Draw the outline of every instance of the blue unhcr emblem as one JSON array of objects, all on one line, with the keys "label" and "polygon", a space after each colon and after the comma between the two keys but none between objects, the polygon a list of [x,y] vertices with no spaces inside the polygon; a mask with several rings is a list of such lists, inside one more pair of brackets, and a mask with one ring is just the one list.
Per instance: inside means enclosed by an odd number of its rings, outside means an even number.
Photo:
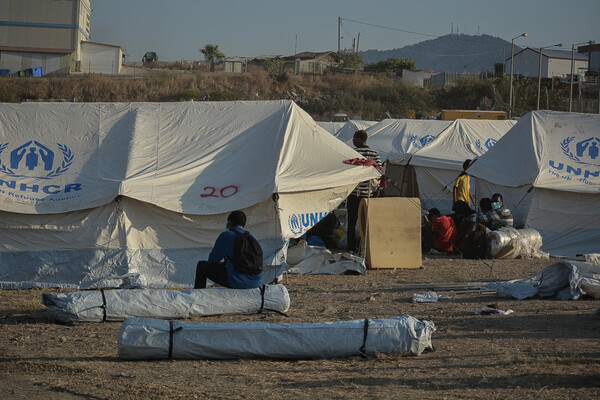
[{"label": "blue unhcr emblem", "polygon": [[433,141],[436,137],[430,134],[423,137],[418,140],[416,135],[411,136],[411,144],[418,149],[420,149],[424,147]]},{"label": "blue unhcr emblem", "polygon": [[475,143],[477,148],[484,153],[486,152],[494,146],[497,141],[497,140],[490,138],[485,141],[485,149],[483,146],[480,139],[477,139]]},{"label": "blue unhcr emblem", "polygon": [[71,150],[65,145],[57,143],[58,148],[61,152],[63,156],[62,163],[54,170],[55,158],[55,152],[48,147],[37,141],[30,140],[22,145],[15,148],[8,153],[8,167],[5,163],[2,154],[7,148],[9,143],[0,144],[0,172],[13,177],[30,177],[40,179],[49,179],[57,177],[66,172],[71,166],[74,156]]},{"label": "blue unhcr emblem", "polygon": [[575,154],[570,150],[571,142],[576,138],[573,136],[564,139],[561,143],[561,149],[566,156],[573,161],[579,164],[600,167],[600,160],[599,156],[600,148],[600,138],[595,137],[591,137],[575,143]]},{"label": "blue unhcr emblem", "polygon": [[303,228],[302,225],[300,218],[296,214],[292,214],[289,218],[288,222],[290,229],[293,234],[298,234],[302,233]]},{"label": "blue unhcr emblem", "polygon": [[310,213],[295,214],[291,214],[288,220],[288,224],[292,233],[296,235],[301,234],[305,230],[307,230],[318,223],[319,221],[329,214],[329,212],[308,212]]}]

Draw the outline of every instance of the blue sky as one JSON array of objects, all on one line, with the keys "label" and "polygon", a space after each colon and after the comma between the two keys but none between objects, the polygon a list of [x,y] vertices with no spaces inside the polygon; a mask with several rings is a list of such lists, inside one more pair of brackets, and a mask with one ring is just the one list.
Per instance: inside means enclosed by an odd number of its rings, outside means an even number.
[{"label": "blue sky", "polygon": [[92,41],[123,46],[128,55],[127,61],[140,61],[145,51],[156,51],[161,60],[202,60],[204,56],[197,50],[208,43],[217,44],[226,56],[291,55],[295,52],[337,50],[338,17],[343,17],[341,48],[351,48],[353,39],[360,33],[359,50],[377,49],[382,50],[398,48],[450,33],[453,26],[455,32],[472,35],[487,34],[508,40],[526,31],[529,37],[514,40],[520,46],[538,47],[562,43],[569,51],[573,43],[595,40],[600,43],[600,0],[505,0],[501,1],[469,0],[237,0],[92,0]]}]

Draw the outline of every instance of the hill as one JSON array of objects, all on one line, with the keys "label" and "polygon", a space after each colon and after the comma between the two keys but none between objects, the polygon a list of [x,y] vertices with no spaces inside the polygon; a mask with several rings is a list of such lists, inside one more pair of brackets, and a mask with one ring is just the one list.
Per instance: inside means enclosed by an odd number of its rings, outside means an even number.
[{"label": "hill", "polygon": [[[477,35],[449,34],[441,37],[400,48],[389,50],[368,50],[361,53],[364,65],[391,58],[409,58],[415,61],[418,68],[431,71],[466,72],[479,72],[487,70],[494,71],[494,63],[503,62],[503,48],[505,59],[511,56],[511,43],[503,39],[488,35]],[[516,45],[515,53],[520,50]]]}]

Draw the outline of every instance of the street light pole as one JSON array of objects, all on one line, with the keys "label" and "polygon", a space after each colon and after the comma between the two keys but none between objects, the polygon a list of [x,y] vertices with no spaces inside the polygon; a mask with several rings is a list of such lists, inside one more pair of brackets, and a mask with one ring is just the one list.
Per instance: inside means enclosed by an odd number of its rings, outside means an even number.
[{"label": "street light pole", "polygon": [[[595,41],[591,41],[586,42],[576,43],[572,45],[571,69],[570,81],[569,100],[569,112],[572,112],[572,101],[573,92],[574,70],[574,52],[575,46],[585,44],[591,44],[589,45],[595,44]],[[581,89],[581,82],[579,82],[579,89]]]},{"label": "street light pole", "polygon": [[562,43],[553,45],[550,46],[540,47],[539,52],[539,56],[538,77],[538,83],[537,104],[537,110],[541,109],[540,108],[540,102],[541,82],[541,70],[543,49],[553,47],[562,47]]},{"label": "street light pole", "polygon": [[569,101],[569,112],[572,112],[572,100],[573,90],[574,70],[574,53],[575,45],[577,44],[573,44],[572,47],[571,67],[570,80]]},{"label": "street light pole", "polygon": [[514,40],[520,37],[526,37],[528,36],[527,32],[522,34],[516,37],[512,38],[511,43],[511,61],[510,78],[509,99],[509,106],[508,115],[510,119],[512,115],[513,88],[513,78],[514,56]]}]

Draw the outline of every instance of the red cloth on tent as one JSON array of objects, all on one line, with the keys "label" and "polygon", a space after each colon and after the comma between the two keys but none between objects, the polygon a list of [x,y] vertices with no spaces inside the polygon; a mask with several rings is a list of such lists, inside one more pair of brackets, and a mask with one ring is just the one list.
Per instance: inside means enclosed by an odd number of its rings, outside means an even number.
[{"label": "red cloth on tent", "polygon": [[372,166],[376,168],[377,168],[377,170],[383,174],[383,172],[376,162],[374,160],[363,158],[355,158],[353,159],[345,160],[344,163],[352,165]]}]

